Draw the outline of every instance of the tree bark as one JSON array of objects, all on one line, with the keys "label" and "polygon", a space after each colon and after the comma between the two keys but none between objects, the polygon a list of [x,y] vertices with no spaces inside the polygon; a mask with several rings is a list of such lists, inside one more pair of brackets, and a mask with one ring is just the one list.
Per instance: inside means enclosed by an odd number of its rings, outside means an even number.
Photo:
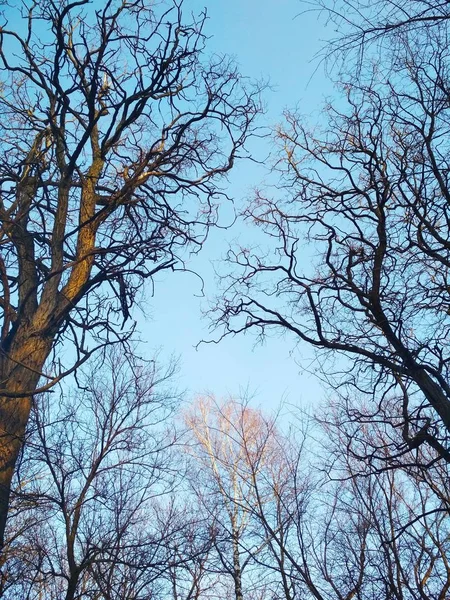
[{"label": "tree bark", "polygon": [[79,574],[77,573],[72,573],[72,574],[69,580],[67,589],[66,591],[65,600],[74,600],[78,583]]},{"label": "tree bark", "polygon": [[235,600],[243,600],[242,585],[242,573],[240,561],[239,548],[239,538],[237,532],[233,531],[232,537],[233,549],[233,575],[235,591]]},{"label": "tree bark", "polygon": [[11,484],[17,459],[24,441],[26,426],[30,412],[32,399],[31,397],[21,398],[9,398],[4,396],[0,398],[0,421],[1,425],[0,434],[0,551],[4,548],[5,532],[10,495]]},{"label": "tree bark", "polygon": [[34,335],[30,328],[24,328],[17,332],[12,346],[7,355],[2,357],[0,375],[0,388],[9,391],[11,395],[0,395],[0,555],[4,547],[5,541],[5,533],[12,480],[17,460],[25,440],[26,428],[32,405],[32,395],[19,395],[35,389],[38,385],[42,369],[51,349],[52,337],[46,338]]}]

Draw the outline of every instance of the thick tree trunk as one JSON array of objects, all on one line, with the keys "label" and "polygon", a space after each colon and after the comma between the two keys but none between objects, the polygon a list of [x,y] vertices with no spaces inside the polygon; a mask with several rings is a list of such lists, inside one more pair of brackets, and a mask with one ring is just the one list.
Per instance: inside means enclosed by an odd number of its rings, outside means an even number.
[{"label": "thick tree trunk", "polygon": [[0,363],[0,387],[11,392],[12,396],[0,395],[0,555],[3,551],[5,540],[5,533],[11,489],[11,484],[17,459],[24,444],[26,429],[32,405],[32,395],[20,396],[20,394],[35,390],[39,384],[40,374],[50,351],[52,339],[35,336],[29,330],[17,331],[13,344],[6,355]]},{"label": "thick tree trunk", "polygon": [[31,408],[31,397],[21,398],[16,398],[0,397],[0,552],[4,545],[4,538],[10,497],[11,483],[13,476],[16,462],[23,444],[27,424]]},{"label": "thick tree trunk", "polygon": [[65,600],[74,600],[76,596],[76,594],[78,583],[79,574],[78,572],[76,573],[72,573],[71,577],[69,579],[65,597]]}]

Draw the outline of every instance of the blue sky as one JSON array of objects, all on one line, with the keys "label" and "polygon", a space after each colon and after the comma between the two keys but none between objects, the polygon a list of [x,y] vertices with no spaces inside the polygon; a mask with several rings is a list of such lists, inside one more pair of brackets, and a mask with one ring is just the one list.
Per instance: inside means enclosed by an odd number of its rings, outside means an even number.
[{"label": "blue sky", "polygon": [[[162,356],[176,355],[181,357],[178,385],[187,390],[189,397],[209,391],[219,396],[237,395],[244,389],[254,396],[254,403],[268,407],[275,406],[283,399],[295,404],[316,404],[324,395],[316,379],[303,370],[310,366],[312,354],[309,348],[302,346],[294,348],[295,340],[284,337],[272,337],[263,345],[255,345],[256,339],[251,335],[229,338],[217,345],[202,345],[196,350],[195,345],[202,339],[211,337],[206,319],[202,318],[201,311],[207,307],[207,299],[217,292],[212,263],[225,254],[229,243],[238,236],[241,242],[244,235],[250,246],[255,234],[249,229],[239,227],[227,232],[213,231],[200,256],[191,261],[189,266],[201,274],[205,282],[205,298],[200,298],[201,286],[195,277],[186,273],[167,274],[158,279],[153,299],[147,291],[147,319],[139,318],[140,338],[146,341],[144,353],[150,355],[157,348],[162,349]],[[267,110],[263,123],[272,126],[281,121],[283,109],[297,107],[314,122],[319,117],[320,107],[333,90],[314,57],[330,34],[316,14],[300,14],[302,7],[298,0],[185,0],[185,11],[191,8],[195,12],[206,6],[209,17],[206,33],[211,36],[207,51],[231,54],[237,62],[242,73],[255,79],[269,78],[273,90],[264,94]],[[253,188],[263,186],[268,174],[266,168],[247,163],[240,164],[230,176],[230,191],[238,207],[250,196]],[[265,158],[270,151],[269,142],[261,140],[255,148],[259,159]]]}]

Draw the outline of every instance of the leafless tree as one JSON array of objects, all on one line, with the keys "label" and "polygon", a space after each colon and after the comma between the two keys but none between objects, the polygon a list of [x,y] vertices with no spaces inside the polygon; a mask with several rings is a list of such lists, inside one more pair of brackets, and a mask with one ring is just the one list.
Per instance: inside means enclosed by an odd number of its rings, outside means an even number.
[{"label": "leafless tree", "polygon": [[[59,404],[49,394],[40,396],[33,409],[26,446],[18,468],[11,511],[11,522],[5,548],[6,561],[3,571],[3,596],[9,598],[65,598],[69,600],[88,598],[135,600],[149,595],[164,584],[164,574],[173,565],[187,562],[191,557],[183,554],[189,521],[172,499],[177,479],[172,450],[177,438],[170,418],[177,406],[177,398],[162,387],[170,371],[158,377],[155,367],[132,365],[116,352],[100,365],[98,361],[82,381],[83,390],[67,394]],[[195,538],[188,545],[197,555],[202,552],[207,542]]]},{"label": "leafless tree", "polygon": [[[1,110],[0,139],[1,318],[0,395],[0,547],[3,542],[11,478],[22,444],[34,393],[44,391],[83,362],[99,346],[126,339],[130,332],[122,329],[144,281],[160,271],[182,265],[182,250],[187,246],[199,250],[210,226],[217,221],[217,204],[224,195],[220,183],[237,158],[245,153],[244,145],[259,107],[255,87],[248,91],[229,59],[218,55],[204,60],[204,15],[183,19],[182,0],[152,3],[141,0],[107,0],[95,6],[87,0],[26,1],[3,4],[0,33]],[[64,364],[60,348],[69,342],[74,359]]]},{"label": "leafless tree", "polygon": [[217,526],[215,546],[219,559],[219,571],[232,577],[234,589],[233,599],[240,600],[252,594],[256,594],[264,588],[265,574],[257,573],[252,583],[251,569],[254,565],[254,555],[258,553],[261,540],[256,538],[251,531],[251,507],[257,500],[252,482],[252,470],[250,466],[261,468],[264,463],[271,460],[270,453],[273,449],[274,421],[264,418],[261,412],[250,407],[248,403],[235,400],[219,402],[212,396],[205,396],[198,399],[185,414],[185,420],[195,443],[190,450],[198,466],[195,481],[197,496]]},{"label": "leafless tree", "polygon": [[389,81],[380,80],[377,66],[365,73],[366,83],[355,81],[341,84],[345,100],[328,107],[322,122],[313,130],[298,113],[286,113],[286,123],[275,133],[282,150],[277,166],[281,177],[278,189],[259,191],[244,216],[267,234],[267,240],[273,242],[267,252],[242,246],[229,252],[232,269],[227,290],[219,303],[216,323],[224,328],[224,336],[256,329],[262,335],[272,330],[283,331],[317,349],[316,371],[345,398],[356,398],[361,402],[373,400],[372,419],[384,418],[394,398],[397,404],[391,418],[402,434],[398,453],[426,444],[443,460],[450,461],[449,315],[450,217],[449,45],[431,36],[425,45],[406,44]]},{"label": "leafless tree", "polygon": [[[392,430],[392,423],[377,418],[359,422],[358,431],[354,440],[350,440],[351,432],[356,430],[349,407],[338,404],[330,407],[330,416],[326,426],[325,461],[326,471],[331,480],[332,499],[328,500],[329,519],[326,534],[321,541],[324,549],[338,549],[347,579],[356,571],[348,568],[353,562],[361,565],[355,587],[357,598],[407,598],[416,599],[447,598],[450,587],[450,572],[448,560],[450,537],[448,506],[448,463],[438,460],[435,450],[426,446],[411,450],[399,458],[394,437],[401,437],[401,431]],[[342,590],[341,579],[337,578],[338,589]],[[426,471],[419,466],[427,463],[429,467]],[[321,564],[326,565],[323,551]],[[387,455],[394,452],[390,460]]]},{"label": "leafless tree", "polygon": [[[313,440],[303,432],[278,433],[270,442],[270,450],[262,443],[257,454],[253,438],[242,441],[242,450],[247,457],[246,480],[251,492],[236,500],[245,511],[261,543],[258,552],[251,555],[262,577],[270,573],[272,597],[288,600],[306,599],[325,600],[430,600],[435,597],[443,600],[448,596],[450,581],[448,554],[450,547],[450,521],[443,491],[449,485],[439,486],[438,482],[448,480],[448,465],[444,462],[435,463],[440,474],[429,475],[433,485],[424,479],[422,470],[418,469],[414,455],[405,458],[403,467],[374,470],[351,451],[349,439],[352,432],[345,429],[339,407],[330,406],[329,411],[333,416],[322,431],[314,430],[316,449],[315,456],[307,450]],[[357,433],[362,443],[365,438],[369,450],[374,436],[387,437],[382,427],[372,424]],[[323,449],[324,459],[316,456],[319,442]],[[258,459],[268,451],[271,460]],[[384,448],[389,452],[389,445],[385,439]],[[246,454],[247,443],[253,450]]]}]

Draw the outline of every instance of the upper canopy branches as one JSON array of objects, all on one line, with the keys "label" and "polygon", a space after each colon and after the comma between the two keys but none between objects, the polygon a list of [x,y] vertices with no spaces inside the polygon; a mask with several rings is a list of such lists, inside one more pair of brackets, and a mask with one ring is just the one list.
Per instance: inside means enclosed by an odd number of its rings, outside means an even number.
[{"label": "upper canopy branches", "polygon": [[[345,81],[341,86],[347,102],[328,107],[324,125],[313,130],[298,113],[287,113],[285,124],[276,133],[281,149],[276,168],[280,174],[279,190],[259,192],[244,214],[275,241],[270,252],[263,254],[260,249],[237,248],[230,252],[230,284],[215,316],[226,334],[255,329],[261,332],[280,327],[333,358],[322,372],[333,380],[333,384],[348,384],[346,394],[369,394],[379,408],[379,419],[390,413],[394,429],[403,430],[404,451],[426,442],[442,457],[450,462],[450,349],[449,345],[450,283],[450,111],[449,44],[442,44],[444,30],[421,46],[417,39],[410,38],[387,81],[381,75],[377,64],[367,67],[361,81]],[[382,407],[396,397],[397,413]]]},{"label": "upper canopy branches", "polygon": [[446,33],[450,16],[450,7],[447,0],[408,0],[401,2],[390,0],[353,1],[349,0],[305,0],[301,2],[310,10],[317,11],[325,16],[332,24],[337,35],[323,48],[323,56],[333,64],[338,63],[345,73],[350,69],[361,77],[365,75],[367,60],[376,62],[384,68],[394,66],[397,60],[402,58],[405,44],[414,37],[425,48],[431,39]]},{"label": "upper canopy branches", "polygon": [[25,324],[38,335],[51,337],[64,330],[84,348],[86,330],[112,331],[117,311],[126,319],[142,279],[178,263],[180,249],[190,244],[201,246],[209,226],[216,222],[221,179],[231,168],[236,158],[245,154],[244,145],[259,109],[258,89],[246,85],[229,59],[215,56],[203,61],[205,14],[184,20],[179,0],[155,4],[144,0],[122,1],[108,0],[99,9],[87,0],[73,2],[47,0],[17,4],[4,11],[0,35],[1,109],[0,138],[0,271],[3,350],[9,353],[19,326]]}]

